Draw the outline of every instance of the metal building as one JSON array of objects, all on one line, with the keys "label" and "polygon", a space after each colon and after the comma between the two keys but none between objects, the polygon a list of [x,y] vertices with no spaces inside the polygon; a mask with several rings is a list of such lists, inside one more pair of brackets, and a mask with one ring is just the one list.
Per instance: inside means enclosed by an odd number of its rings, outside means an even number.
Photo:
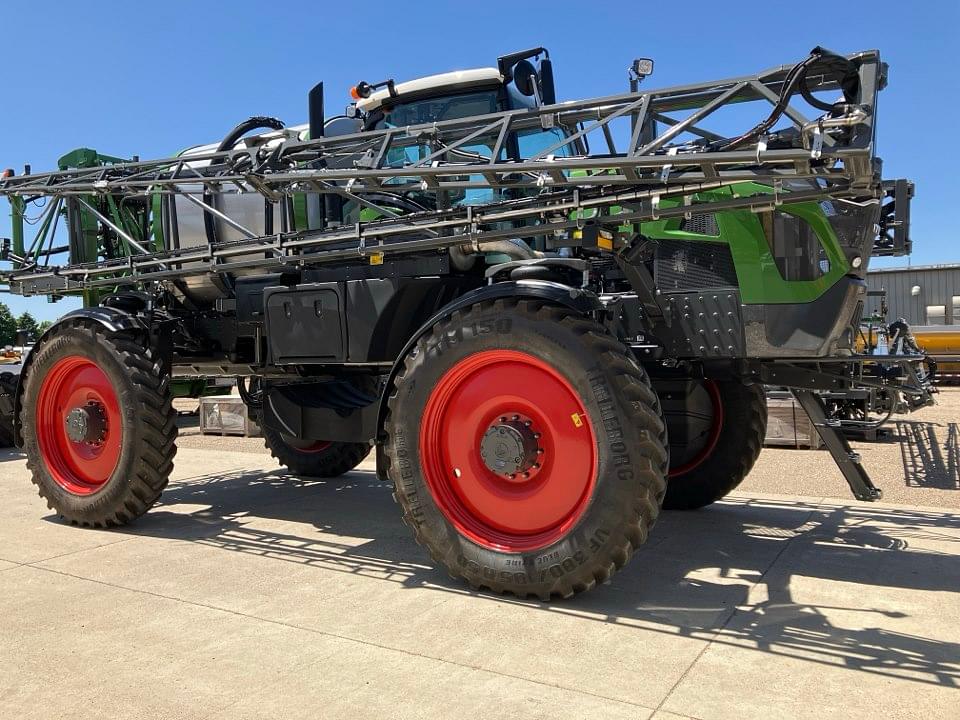
[{"label": "metal building", "polygon": [[[880,268],[869,271],[867,278],[869,291],[886,290],[887,316],[890,321],[902,316],[913,326],[942,325],[960,325],[960,263],[888,268]],[[866,304],[865,315],[880,311],[880,297],[871,294]]]}]

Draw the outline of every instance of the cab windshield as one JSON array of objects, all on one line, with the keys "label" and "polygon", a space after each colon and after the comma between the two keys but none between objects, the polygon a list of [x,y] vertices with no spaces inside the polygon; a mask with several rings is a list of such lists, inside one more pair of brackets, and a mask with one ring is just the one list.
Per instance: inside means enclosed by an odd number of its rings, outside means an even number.
[{"label": "cab windshield", "polygon": [[[499,112],[498,93],[494,90],[457,95],[429,98],[396,105],[384,112],[383,118],[375,125],[376,129],[382,129],[429,123]],[[565,128],[556,127],[545,130],[528,129],[517,132],[501,148],[499,160],[504,161],[511,157],[520,160],[529,159],[553,147],[570,134]],[[449,152],[450,162],[471,162],[489,160],[497,140],[497,132],[481,136]],[[424,144],[392,149],[387,154],[387,165],[398,168],[419,162],[433,153],[429,145]],[[458,193],[451,200],[454,205],[482,205],[502,200],[502,192],[489,188],[469,188]],[[565,157],[573,154],[569,145],[549,151],[555,157]],[[409,182],[411,178],[396,178],[386,184],[403,184]],[[470,174],[470,181],[482,182],[483,176]]]},{"label": "cab windshield", "polygon": [[398,127],[444,121],[498,112],[498,93],[494,91],[486,91],[453,96],[438,97],[398,104],[384,113],[384,119],[376,126],[380,128]]}]

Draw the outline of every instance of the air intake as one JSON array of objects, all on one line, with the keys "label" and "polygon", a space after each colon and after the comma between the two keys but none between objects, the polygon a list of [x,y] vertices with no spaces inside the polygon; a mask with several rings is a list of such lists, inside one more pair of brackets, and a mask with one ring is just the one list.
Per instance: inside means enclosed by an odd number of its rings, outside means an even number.
[{"label": "air intake", "polygon": [[658,244],[655,263],[655,278],[658,289],[665,292],[679,290],[714,288],[729,288],[738,286],[735,268],[729,247],[726,243],[670,240],[660,240]]}]

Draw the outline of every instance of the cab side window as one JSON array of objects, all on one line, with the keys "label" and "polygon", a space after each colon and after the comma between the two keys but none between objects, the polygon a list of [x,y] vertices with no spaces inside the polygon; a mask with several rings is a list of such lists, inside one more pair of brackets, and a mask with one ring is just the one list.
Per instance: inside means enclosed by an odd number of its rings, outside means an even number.
[{"label": "cab side window", "polygon": [[808,222],[797,216],[779,211],[759,213],[759,218],[772,256],[783,279],[789,281],[809,281],[819,279],[830,271],[830,262],[815,230]]}]

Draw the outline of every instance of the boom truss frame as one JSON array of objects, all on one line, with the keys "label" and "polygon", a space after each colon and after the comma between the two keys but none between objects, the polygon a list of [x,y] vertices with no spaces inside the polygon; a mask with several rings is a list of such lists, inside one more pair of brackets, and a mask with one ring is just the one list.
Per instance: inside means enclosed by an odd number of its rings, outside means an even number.
[{"label": "boom truss frame", "polygon": [[[42,198],[50,199],[31,244],[15,233],[3,252],[14,268],[0,277],[14,293],[53,294],[259,267],[270,268],[382,257],[387,254],[422,252],[516,236],[546,236],[588,223],[608,226],[729,209],[763,210],[785,203],[832,198],[878,203],[888,190],[881,185],[874,155],[876,97],[885,83],[886,69],[875,50],[846,56],[858,69],[858,97],[818,119],[810,119],[781,96],[796,65],[783,65],[748,76],[411,126],[302,140],[285,131],[259,136],[232,150],[9,177],[0,180],[0,195],[7,196],[22,218],[26,204]],[[94,208],[91,198],[106,197],[114,208],[119,199],[179,195],[239,232],[244,239],[155,252],[134,234],[119,213],[105,214]],[[61,208],[67,203],[78,203],[120,239],[118,256],[81,264],[55,265],[52,260],[68,248],[52,245]],[[799,141],[785,147],[765,131],[734,146],[704,124],[723,108],[750,101],[766,101],[789,120]],[[307,230],[293,230],[291,198],[300,193],[341,196],[381,212],[379,220]],[[258,193],[281,210],[281,231],[263,235],[246,228],[208,202],[211,192]],[[561,125],[571,133],[530,158],[509,157],[508,140],[517,132],[550,129]],[[437,209],[400,215],[376,201],[373,194],[412,192],[435,197]],[[481,206],[455,206],[450,201],[451,193],[474,189],[511,191],[520,196]],[[771,192],[694,203],[693,195],[747,181],[768,185]],[[808,69],[804,89],[809,93],[844,89],[829,68],[813,63]],[[621,117],[630,121],[629,139],[618,147],[612,124]],[[481,137],[492,141],[489,157],[464,150]],[[604,153],[585,153],[585,140],[602,137]],[[667,198],[681,198],[679,204],[660,205]],[[658,134],[650,120],[664,126]]]}]

